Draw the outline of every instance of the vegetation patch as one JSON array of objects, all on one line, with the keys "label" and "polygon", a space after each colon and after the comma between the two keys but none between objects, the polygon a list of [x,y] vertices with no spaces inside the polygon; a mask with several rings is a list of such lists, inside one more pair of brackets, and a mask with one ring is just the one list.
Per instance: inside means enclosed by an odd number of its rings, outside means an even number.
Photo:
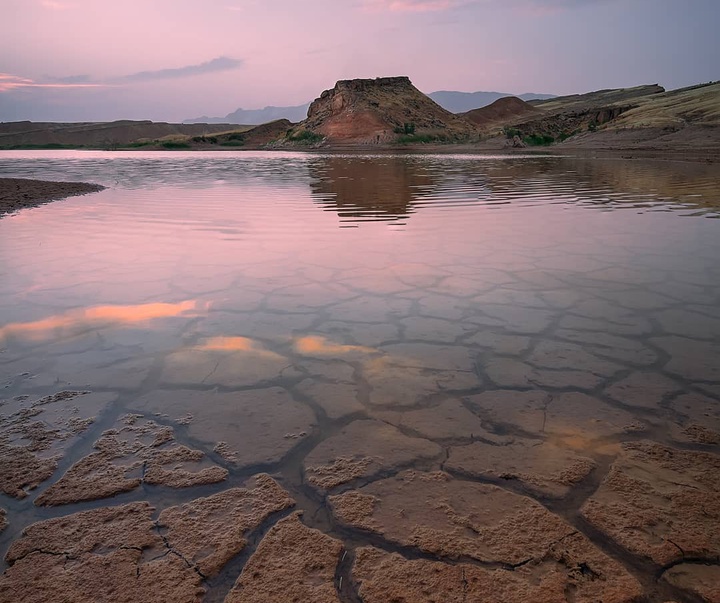
[{"label": "vegetation patch", "polygon": [[172,150],[177,149],[187,149],[191,148],[190,145],[184,142],[172,141],[167,141],[160,143],[163,148]]},{"label": "vegetation patch", "polygon": [[547,146],[552,144],[556,141],[554,137],[546,134],[533,134],[522,139],[524,143],[529,146]]},{"label": "vegetation patch", "polygon": [[324,136],[320,134],[315,133],[309,130],[302,130],[296,133],[291,130],[287,135],[287,140],[294,142],[298,142],[308,144],[313,144],[318,143],[324,140]]},{"label": "vegetation patch", "polygon": [[202,135],[200,136],[194,136],[191,140],[196,143],[217,144],[219,139],[215,136],[208,136]]},{"label": "vegetation patch", "polygon": [[409,134],[407,135],[399,135],[396,140],[396,143],[401,144],[430,143],[447,143],[451,141],[446,135],[420,134]]},{"label": "vegetation patch", "polygon": [[400,126],[396,126],[393,131],[397,134],[406,135],[414,135],[416,128],[415,124],[411,122],[407,122]]},{"label": "vegetation patch", "polygon": [[242,140],[227,140],[229,141],[224,141],[220,143],[219,142],[219,146],[228,147],[240,147],[244,146],[244,141]]}]

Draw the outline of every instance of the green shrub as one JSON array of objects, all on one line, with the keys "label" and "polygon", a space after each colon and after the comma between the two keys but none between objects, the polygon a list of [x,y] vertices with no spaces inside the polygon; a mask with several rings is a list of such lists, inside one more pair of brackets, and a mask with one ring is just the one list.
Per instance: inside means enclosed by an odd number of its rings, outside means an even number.
[{"label": "green shrub", "polygon": [[551,144],[555,142],[555,138],[549,135],[543,134],[532,134],[534,135],[527,136],[522,139],[524,143],[529,146],[546,146]]},{"label": "green shrub", "polygon": [[290,132],[287,137],[289,141],[295,142],[299,142],[303,143],[312,144],[320,142],[324,140],[324,136],[320,134],[315,133],[309,130],[302,130],[297,133]]},{"label": "green shrub", "polygon": [[166,149],[186,149],[191,148],[189,144],[183,142],[173,141],[165,141],[161,143],[162,147]]},{"label": "green shrub", "polygon": [[219,146],[230,147],[239,147],[244,146],[244,141],[240,140],[230,140],[219,143]]},{"label": "green shrub", "polygon": [[595,121],[591,121],[588,126],[588,131],[593,132],[597,131],[597,124]]},{"label": "green shrub", "polygon": [[406,122],[401,126],[396,126],[393,130],[394,133],[404,135],[412,135],[415,133],[416,127],[414,123],[410,122]]},{"label": "green shrub", "polygon": [[521,136],[521,133],[519,129],[506,126],[502,129],[507,139],[511,139],[515,136]]}]

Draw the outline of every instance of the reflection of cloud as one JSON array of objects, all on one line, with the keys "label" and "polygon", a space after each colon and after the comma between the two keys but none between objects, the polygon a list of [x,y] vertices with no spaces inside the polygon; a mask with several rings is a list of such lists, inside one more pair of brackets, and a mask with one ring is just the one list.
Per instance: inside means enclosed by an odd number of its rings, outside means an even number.
[{"label": "reflection of cloud", "polygon": [[198,310],[198,304],[196,300],[190,300],[177,303],[155,303],[135,305],[99,306],[70,311],[66,313],[31,322],[21,323],[10,323],[0,328],[0,340],[10,337],[18,337],[33,340],[40,340],[55,336],[67,335],[81,332],[88,329],[138,323],[155,319],[179,316],[193,316]]},{"label": "reflection of cloud", "polygon": [[0,92],[5,92],[19,88],[54,88],[58,89],[67,88],[95,88],[104,86],[104,84],[83,82],[69,82],[61,81],[63,78],[57,78],[51,82],[38,82],[34,80],[11,74],[4,73],[0,73]]},{"label": "reflection of cloud", "polygon": [[207,339],[203,344],[194,347],[195,350],[206,351],[239,352],[247,352],[257,356],[281,359],[282,356],[264,348],[262,344],[249,338],[240,336],[228,337],[222,336]]},{"label": "reflection of cloud", "polygon": [[378,353],[372,348],[361,346],[336,344],[320,336],[305,336],[296,339],[294,343],[295,351],[301,354],[309,356],[321,356],[325,357],[332,356],[341,356],[355,353],[368,354]]},{"label": "reflection of cloud", "polygon": [[236,69],[243,65],[243,61],[227,57],[222,56],[199,64],[185,66],[177,68],[169,68],[152,71],[144,71],[128,75],[121,79],[131,82],[152,81],[157,80],[174,79],[203,74],[212,73]]}]

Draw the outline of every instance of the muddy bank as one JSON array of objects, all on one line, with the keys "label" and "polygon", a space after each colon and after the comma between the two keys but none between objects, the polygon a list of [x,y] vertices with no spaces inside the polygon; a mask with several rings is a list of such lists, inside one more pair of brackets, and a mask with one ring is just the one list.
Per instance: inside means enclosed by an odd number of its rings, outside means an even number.
[{"label": "muddy bank", "polygon": [[97,184],[78,182],[58,182],[13,178],[0,178],[0,217],[5,214],[26,208],[33,207],[72,196],[82,195],[100,191],[106,188]]}]

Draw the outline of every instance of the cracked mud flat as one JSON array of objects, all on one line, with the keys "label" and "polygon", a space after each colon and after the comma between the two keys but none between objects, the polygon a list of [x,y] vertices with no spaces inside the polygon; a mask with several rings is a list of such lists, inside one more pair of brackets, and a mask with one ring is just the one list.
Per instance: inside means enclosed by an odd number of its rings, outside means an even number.
[{"label": "cracked mud flat", "polygon": [[[351,179],[377,177],[375,160],[347,157],[261,158],[245,153],[243,167],[196,155],[167,162],[173,177],[139,159],[129,185],[110,155],[93,165],[99,180],[120,183],[94,198],[92,213],[80,198],[0,221],[0,368],[0,601],[180,601],[214,603],[309,600],[336,603],[434,602],[691,603],[718,601],[719,568],[720,340],[719,223],[675,205],[689,190],[674,190],[645,204],[592,175],[592,163],[554,159],[471,160],[384,157],[404,193],[402,209],[353,195],[354,186],[316,187],[328,169]],[[715,195],[714,180],[694,179],[695,200]],[[424,187],[403,189],[402,177],[418,173]],[[643,177],[657,173],[639,161],[628,168]]]},{"label": "cracked mud flat", "polygon": [[204,582],[217,573],[227,560],[239,552],[246,544],[244,535],[261,524],[268,516],[294,504],[291,498],[268,475],[258,475],[247,489],[235,488],[216,495],[164,510],[157,520],[153,520],[155,509],[145,502],[95,509],[33,524],[25,529],[21,538],[14,542],[5,556],[10,566],[0,578],[0,600],[29,602],[63,600],[83,601],[198,601],[205,592]]},{"label": "cracked mud flat", "polygon": [[660,566],[667,566],[687,558],[712,562],[720,559],[720,456],[709,453],[678,450],[650,442],[625,443],[622,451],[598,489],[581,509],[583,516],[598,529],[634,554],[648,558]]}]

